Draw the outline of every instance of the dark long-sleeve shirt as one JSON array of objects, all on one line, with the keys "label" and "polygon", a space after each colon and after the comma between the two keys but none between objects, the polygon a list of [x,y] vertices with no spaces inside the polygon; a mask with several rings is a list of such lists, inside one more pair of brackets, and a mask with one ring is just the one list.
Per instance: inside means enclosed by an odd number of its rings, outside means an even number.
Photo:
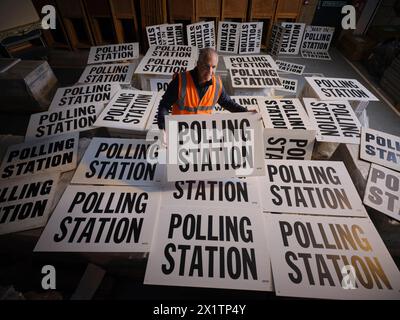
[{"label": "dark long-sleeve shirt", "polygon": [[[178,101],[179,89],[179,82],[178,77],[175,77],[170,83],[167,90],[163,96],[160,102],[158,109],[158,117],[157,119],[159,129],[165,129],[165,115],[168,115],[170,110],[171,106]],[[232,100],[222,87],[221,94],[217,102],[222,107],[227,110],[231,112],[247,112],[247,109],[241,106]],[[201,86],[198,81],[197,71],[197,67],[190,71],[190,73],[195,84],[199,95],[199,100],[203,97],[207,90],[210,85],[212,85],[212,79]]]}]

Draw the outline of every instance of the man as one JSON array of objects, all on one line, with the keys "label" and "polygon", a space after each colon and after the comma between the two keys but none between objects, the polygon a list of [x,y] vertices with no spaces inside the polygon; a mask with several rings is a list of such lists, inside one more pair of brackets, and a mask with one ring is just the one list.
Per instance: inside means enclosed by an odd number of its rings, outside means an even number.
[{"label": "man", "polygon": [[218,63],[218,54],[214,49],[210,48],[200,50],[197,66],[193,70],[177,74],[175,74],[173,79],[170,83],[158,107],[158,117],[157,119],[159,128],[165,130],[165,115],[167,115],[172,104],[172,115],[180,115],[184,114],[188,115],[199,114],[211,114],[214,107],[217,103],[230,112],[247,112],[248,110],[233,101],[226,93],[223,87],[220,77],[215,75]]}]

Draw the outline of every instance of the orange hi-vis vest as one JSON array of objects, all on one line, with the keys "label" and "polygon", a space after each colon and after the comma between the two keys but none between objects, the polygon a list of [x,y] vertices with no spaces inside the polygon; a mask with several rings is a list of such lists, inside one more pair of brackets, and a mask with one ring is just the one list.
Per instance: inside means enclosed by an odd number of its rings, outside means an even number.
[{"label": "orange hi-vis vest", "polygon": [[211,114],[213,109],[217,102],[221,94],[222,90],[222,84],[221,80],[219,76],[212,76],[212,85],[210,85],[200,101],[196,86],[189,71],[178,74],[179,86],[178,101],[173,105],[172,112],[173,115],[204,114]]}]

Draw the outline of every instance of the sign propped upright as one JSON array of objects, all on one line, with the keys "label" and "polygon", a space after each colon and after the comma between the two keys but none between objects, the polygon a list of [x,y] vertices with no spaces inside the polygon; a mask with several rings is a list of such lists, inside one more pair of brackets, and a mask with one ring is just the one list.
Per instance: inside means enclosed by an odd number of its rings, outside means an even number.
[{"label": "sign propped upright", "polygon": [[263,26],[263,22],[250,22],[248,23],[242,23],[240,30],[240,37],[239,54],[256,54],[260,53],[261,47],[262,36]]},{"label": "sign propped upright", "polygon": [[298,55],[299,51],[302,40],[305,27],[305,23],[297,23],[283,22],[281,25],[284,29],[282,41],[280,48],[279,54]]},{"label": "sign propped upright", "polygon": [[234,22],[222,21],[224,22],[219,22],[218,35],[217,47],[217,51],[223,53],[230,53],[234,54],[238,52],[239,44],[239,31],[241,24]]},{"label": "sign propped upright", "polygon": [[201,22],[193,24],[187,25],[187,41],[188,45],[196,47],[199,49],[206,48],[215,48],[215,31],[214,20],[209,22]]}]

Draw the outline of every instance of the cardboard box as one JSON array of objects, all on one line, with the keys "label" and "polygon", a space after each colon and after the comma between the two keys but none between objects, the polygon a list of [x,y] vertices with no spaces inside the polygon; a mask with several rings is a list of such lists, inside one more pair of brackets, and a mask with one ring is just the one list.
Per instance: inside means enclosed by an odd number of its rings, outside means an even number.
[{"label": "cardboard box", "polygon": [[57,88],[57,79],[47,61],[38,61],[22,60],[9,69],[4,72],[0,73],[0,110],[3,112],[17,112],[31,113],[35,112],[46,111]]}]

